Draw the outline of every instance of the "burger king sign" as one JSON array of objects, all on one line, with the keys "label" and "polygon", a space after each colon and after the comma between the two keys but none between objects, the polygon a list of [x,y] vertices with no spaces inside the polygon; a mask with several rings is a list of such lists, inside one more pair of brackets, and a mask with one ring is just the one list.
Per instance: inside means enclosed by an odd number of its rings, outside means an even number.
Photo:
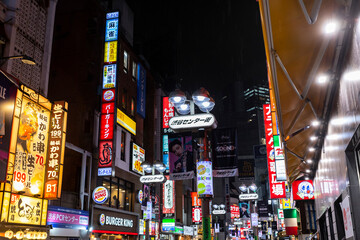
[{"label": "burger king sign", "polygon": [[92,197],[93,201],[98,204],[102,204],[106,202],[109,196],[108,190],[104,187],[102,186],[98,186],[100,187],[95,188],[93,192]]}]

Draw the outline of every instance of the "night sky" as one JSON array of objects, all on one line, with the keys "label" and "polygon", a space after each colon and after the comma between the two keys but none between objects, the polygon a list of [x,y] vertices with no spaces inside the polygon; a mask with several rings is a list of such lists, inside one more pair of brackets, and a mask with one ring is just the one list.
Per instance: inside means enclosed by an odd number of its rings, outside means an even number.
[{"label": "night sky", "polygon": [[229,83],[236,81],[243,81],[245,85],[257,82],[266,82],[266,75],[265,54],[261,28],[258,2],[254,0],[245,0],[181,1],[177,0],[165,1],[132,0],[128,2],[135,14],[134,33],[134,48],[147,59],[155,76],[165,89],[169,91],[175,89],[175,82],[181,82],[181,89],[190,93],[202,86],[208,89],[210,93],[216,100],[221,98],[221,90],[228,87]]}]

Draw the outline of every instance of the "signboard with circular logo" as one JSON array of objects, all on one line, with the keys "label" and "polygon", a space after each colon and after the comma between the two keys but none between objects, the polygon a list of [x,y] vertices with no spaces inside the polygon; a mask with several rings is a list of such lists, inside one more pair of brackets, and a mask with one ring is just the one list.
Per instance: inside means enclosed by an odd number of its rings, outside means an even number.
[{"label": "signboard with circular logo", "polygon": [[144,196],[144,195],[142,190],[139,190],[137,194],[137,199],[140,204],[142,204]]},{"label": "signboard with circular logo", "polygon": [[114,89],[110,89],[108,90],[104,90],[103,93],[103,100],[106,102],[113,101],[115,97],[115,91]]},{"label": "signboard with circular logo", "polygon": [[98,204],[102,204],[106,202],[109,196],[108,190],[104,187],[102,186],[98,186],[100,187],[95,188],[92,195],[93,201]]},{"label": "signboard with circular logo", "polygon": [[99,222],[102,227],[105,223],[105,214],[100,214],[99,221]]}]

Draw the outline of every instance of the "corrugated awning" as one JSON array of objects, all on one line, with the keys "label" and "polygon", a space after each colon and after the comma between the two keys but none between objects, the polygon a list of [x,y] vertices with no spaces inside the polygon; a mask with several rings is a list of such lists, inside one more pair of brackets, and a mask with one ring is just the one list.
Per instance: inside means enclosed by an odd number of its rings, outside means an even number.
[{"label": "corrugated awning", "polygon": [[338,32],[336,34],[326,33],[325,26],[330,23],[338,23],[339,31],[344,32],[341,28],[345,26],[345,21],[337,21],[343,19],[343,15],[348,11],[341,1],[325,0],[298,1],[280,0],[260,0],[260,8],[266,53],[268,63],[269,77],[273,85],[275,92],[280,133],[286,147],[287,171],[290,182],[306,173],[306,169],[315,167],[305,162],[313,157],[314,153],[309,148],[315,146],[315,141],[311,141],[310,137],[319,133],[318,129],[310,124],[315,120],[324,120],[325,115],[328,111],[330,100],[331,88],[329,84],[320,84],[316,82],[320,75],[328,76],[328,81],[335,77],[338,64],[341,39],[344,35]]}]

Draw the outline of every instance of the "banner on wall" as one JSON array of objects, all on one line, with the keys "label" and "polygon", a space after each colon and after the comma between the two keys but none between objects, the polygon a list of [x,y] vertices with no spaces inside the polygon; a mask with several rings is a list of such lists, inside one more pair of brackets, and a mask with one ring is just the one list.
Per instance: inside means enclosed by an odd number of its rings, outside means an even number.
[{"label": "banner on wall", "polygon": [[208,161],[198,161],[197,164],[197,192],[199,196],[202,196],[213,195],[213,186],[212,167],[212,162]]},{"label": "banner on wall", "polygon": [[169,179],[169,176],[166,176],[167,180],[163,185],[163,211],[162,209],[163,214],[167,214],[168,216],[172,216],[175,212],[175,183],[174,181]]},{"label": "banner on wall", "polygon": [[346,196],[342,202],[340,203],[343,215],[343,219],[345,231],[345,235],[346,239],[352,238],[354,234],[353,229],[352,219],[352,215],[350,207],[350,201],[349,196]]},{"label": "banner on wall", "polygon": [[194,176],[194,166],[192,146],[192,137],[190,136],[183,137],[169,138],[168,151],[169,149],[169,160],[170,180],[179,180],[192,179]]},{"label": "banner on wall", "polygon": [[145,160],[145,150],[139,146],[137,144],[133,143],[132,150],[132,166],[131,170],[141,175],[144,175],[144,173],[143,169],[141,165]]}]

